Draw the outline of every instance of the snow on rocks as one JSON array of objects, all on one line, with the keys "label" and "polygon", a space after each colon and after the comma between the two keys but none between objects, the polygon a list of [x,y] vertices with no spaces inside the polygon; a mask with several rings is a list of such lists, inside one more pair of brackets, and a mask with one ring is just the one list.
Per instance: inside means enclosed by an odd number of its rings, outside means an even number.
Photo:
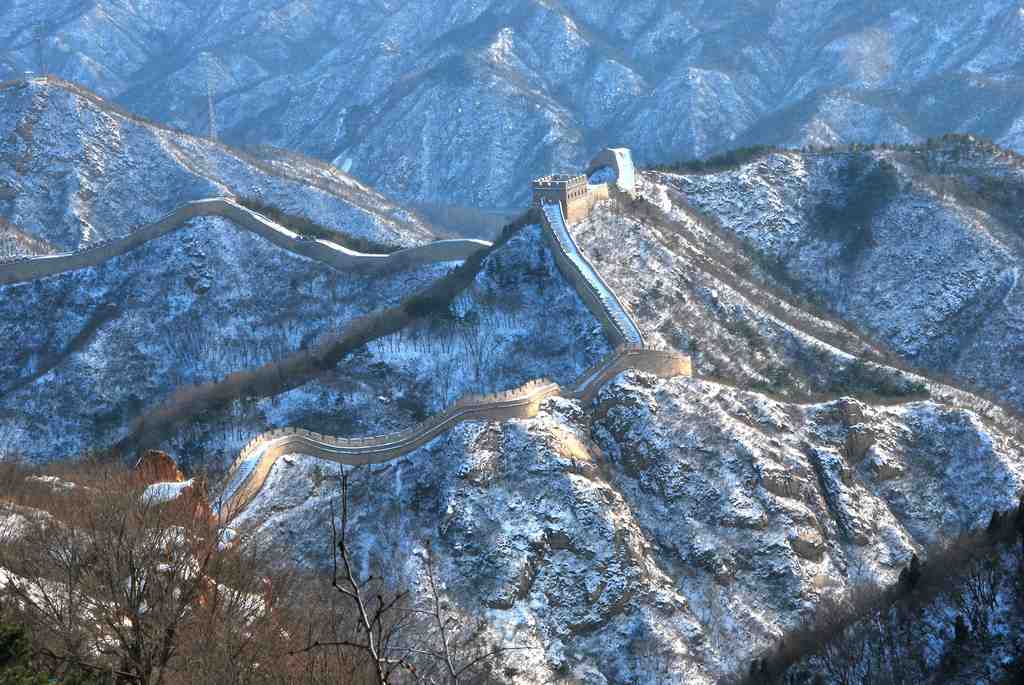
[{"label": "snow on rocks", "polygon": [[[1024,248],[1013,227],[1020,215],[1019,197],[1024,171],[1015,156],[966,138],[920,149],[817,154],[794,152],[772,153],[731,169],[705,174],[649,174],[643,191],[681,221],[694,209],[708,216],[759,256],[752,266],[785,287],[794,286],[799,293],[895,351],[909,364],[954,377],[1024,408],[1024,385],[1021,365],[1015,362],[1024,352],[1024,297],[1017,286],[1019,264]],[[1002,188],[1003,205],[979,204],[970,198],[979,189]],[[956,187],[944,188],[934,178],[956,179]]]},{"label": "snow on rocks", "polygon": [[193,489],[193,479],[179,482],[162,482],[149,485],[142,494],[142,500],[147,504],[165,504],[174,501],[178,499],[189,490]]},{"label": "snow on rocks", "polygon": [[[662,380],[629,370],[608,384],[591,407],[558,397],[547,401],[535,419],[465,424],[393,464],[352,471],[351,508],[360,560],[366,569],[396,567],[395,558],[412,560],[426,537],[431,539],[447,593],[469,611],[487,617],[500,639],[537,647],[524,682],[547,682],[556,672],[603,673],[612,682],[654,679],[667,659],[692,676],[688,682],[711,682],[747,660],[800,618],[808,605],[859,580],[892,583],[913,552],[964,522],[985,518],[994,507],[1009,505],[1024,482],[1024,448],[971,415],[927,401],[878,406],[851,398],[799,405],[697,379]],[[293,466],[278,464],[240,521],[260,544],[272,544],[307,564],[324,565],[330,496],[315,481],[335,478],[330,466],[296,454]],[[876,439],[861,462],[846,456],[847,434],[868,425]],[[874,463],[881,458],[904,471],[901,478],[880,478]],[[415,580],[417,564],[396,563]],[[960,470],[963,462],[983,462]]]}]

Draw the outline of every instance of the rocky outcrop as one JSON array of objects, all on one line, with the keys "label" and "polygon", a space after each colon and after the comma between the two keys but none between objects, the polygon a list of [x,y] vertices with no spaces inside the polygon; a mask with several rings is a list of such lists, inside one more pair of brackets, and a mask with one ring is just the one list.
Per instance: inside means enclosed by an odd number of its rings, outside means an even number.
[{"label": "rocky outcrop", "polygon": [[848,427],[846,434],[844,452],[846,459],[854,464],[858,463],[864,459],[870,448],[876,443],[876,437],[873,430],[869,426],[859,423]]},{"label": "rocky outcrop", "polygon": [[[752,657],[801,620],[810,605],[865,581],[893,583],[914,552],[957,529],[956,521],[986,522],[993,508],[1012,506],[1024,481],[1024,448],[1002,432],[929,401],[863,405],[879,440],[861,464],[848,463],[840,454],[846,428],[832,401],[801,404],[768,399],[759,394],[693,378],[662,379],[629,370],[603,386],[594,404],[553,396],[542,403],[535,417],[501,422],[467,422],[391,463],[351,472],[352,526],[375,545],[365,551],[368,568],[395,564],[386,550],[400,549],[413,577],[422,540],[430,537],[448,597],[522,646],[535,647],[514,678],[529,683],[558,682],[567,673],[601,673],[612,682],[661,682],[668,662],[691,683],[714,683],[731,670],[747,668]],[[317,478],[336,478],[319,460],[296,454],[276,464],[264,486],[232,523],[261,545],[280,544],[312,565],[330,564],[323,551],[333,488],[316,488]],[[878,481],[871,463],[881,446],[906,471],[902,479]]]},{"label": "rocky outcrop", "polygon": [[865,419],[865,408],[864,404],[852,397],[844,397],[836,402],[836,407],[843,424],[849,428],[859,424],[863,424]]},{"label": "rocky outcrop", "polygon": [[182,482],[186,479],[174,459],[166,453],[158,450],[147,450],[135,465],[134,470],[138,477],[143,483],[150,484],[165,482]]},{"label": "rocky outcrop", "polygon": [[799,556],[810,561],[820,562],[826,550],[825,542],[820,534],[817,530],[810,528],[800,528],[790,531],[787,535],[787,540],[795,553]]}]

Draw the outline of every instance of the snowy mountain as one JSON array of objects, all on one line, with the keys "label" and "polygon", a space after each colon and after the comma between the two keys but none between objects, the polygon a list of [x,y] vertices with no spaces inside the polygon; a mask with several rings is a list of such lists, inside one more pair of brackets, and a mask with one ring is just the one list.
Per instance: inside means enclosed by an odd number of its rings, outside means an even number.
[{"label": "snowy mountain", "polygon": [[[1024,410],[1024,377],[1017,361],[1024,352],[1024,295],[1019,284],[1024,250],[1024,157],[968,138],[951,137],[924,147],[816,154],[774,153],[738,167],[712,174],[650,174],[649,197],[688,226],[699,220],[687,213],[695,211],[724,234],[740,240],[753,253],[755,272],[838,318],[902,362],[937,376],[947,376]],[[613,263],[605,252],[605,266],[609,271],[644,268],[619,250]],[[630,228],[605,224],[602,231],[619,233]],[[679,325],[679,316],[662,317],[666,325]],[[646,292],[641,282],[634,297]]]},{"label": "snowy mountain", "polygon": [[[615,189],[567,232],[600,284],[656,351],[692,354],[694,373],[663,378],[634,369],[609,375],[591,402],[561,391],[527,418],[463,421],[387,463],[350,469],[357,563],[365,573],[383,572],[407,588],[422,585],[425,539],[431,543],[445,602],[485,621],[487,639],[524,648],[501,677],[515,683],[713,682],[741,670],[826,601],[862,584],[892,585],[914,554],[1014,506],[1024,486],[1019,267],[1024,196],[1019,156],[970,138],[950,137],[927,145],[765,153],[740,164],[642,172],[635,197]],[[324,442],[413,429],[469,393],[505,391],[540,377],[568,389],[614,347],[591,291],[564,270],[565,245],[552,240],[550,208],[529,213],[468,259],[367,274],[347,271],[287,249],[220,216],[203,217],[87,268],[0,286],[0,401],[0,453],[44,462],[118,444],[167,449],[188,470],[222,473],[252,438],[272,428],[295,427]],[[0,88],[0,208],[20,254],[78,251],[157,219],[183,202],[212,195],[249,195],[352,236],[401,245],[425,244],[435,236],[414,212],[325,165],[282,153],[258,158],[136,118],[67,83],[34,79]],[[232,537],[313,570],[326,567],[339,466],[295,451],[269,464],[264,483],[230,522]],[[231,390],[254,368],[299,377],[201,407],[147,445],[127,440],[171,398],[186,406],[201,384]],[[322,367],[282,364],[335,338],[352,343]]]},{"label": "snowy mountain", "polygon": [[405,200],[484,207],[512,207],[523,202],[527,180],[553,169],[578,167],[595,149],[608,144],[629,145],[643,162],[697,157],[745,144],[819,145],[846,142],[906,142],[953,131],[971,132],[1024,151],[1024,106],[1021,99],[1024,34],[1024,7],[1016,0],[975,2],[760,0],[689,3],[649,0],[624,5],[606,0],[560,0],[370,3],[327,0],[8,1],[0,10],[0,79],[45,72],[73,80],[130,109],[180,129],[249,146],[271,145],[328,160],[377,188]]},{"label": "snowy mountain", "polygon": [[134,227],[153,222],[188,201],[225,196],[256,197],[287,212],[295,212],[358,237],[399,246],[418,244],[435,238],[429,225],[421,218],[333,167],[294,155],[260,160],[208,140],[178,133],[120,109],[74,84],[42,78],[0,85],[0,214],[9,226],[60,251],[75,251],[100,241],[130,234]]},{"label": "snowy mountain", "polygon": [[[715,682],[741,670],[824,601],[863,586],[891,586],[914,554],[987,523],[992,511],[1011,509],[1024,486],[1024,445],[1020,409],[1018,367],[1012,360],[1019,299],[1011,281],[1019,233],[1018,157],[968,139],[951,138],[928,147],[811,154],[777,152],[731,169],[705,174],[644,173],[638,199],[616,196],[572,229],[584,252],[636,316],[650,344],[692,352],[699,379],[662,379],[629,371],[605,388],[593,405],[550,399],[535,419],[463,426],[390,464],[357,472],[353,506],[368,568],[401,568],[411,584],[422,578],[423,539],[432,540],[452,602],[486,618],[500,639],[532,648],[512,678],[517,682]],[[278,462],[259,494],[234,522],[264,544],[281,544],[302,564],[325,565],[328,501],[337,494],[336,468],[297,454]],[[957,386],[980,387],[1010,409],[997,407]],[[829,210],[845,210],[851,221],[823,224]],[[877,186],[876,173],[892,174],[895,182]],[[891,300],[853,306],[882,292]],[[918,349],[943,350],[943,355],[916,354]]]}]

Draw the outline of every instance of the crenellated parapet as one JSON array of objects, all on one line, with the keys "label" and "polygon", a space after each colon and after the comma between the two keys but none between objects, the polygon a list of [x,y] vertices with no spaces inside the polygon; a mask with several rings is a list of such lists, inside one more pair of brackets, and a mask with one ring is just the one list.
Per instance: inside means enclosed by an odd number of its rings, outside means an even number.
[{"label": "crenellated parapet", "polygon": [[[587,177],[583,175],[548,175],[532,181],[533,205],[540,208],[546,204],[559,204],[562,208],[564,214],[571,223],[581,220],[588,215],[594,203],[599,199],[600,192],[588,185]],[[607,197],[606,188],[603,196]]]},{"label": "crenellated parapet", "polygon": [[359,466],[384,463],[396,459],[425,445],[445,432],[466,421],[500,421],[535,417],[546,399],[558,396],[590,402],[604,384],[627,369],[639,369],[665,378],[691,374],[690,357],[679,353],[624,346],[618,348],[588,370],[568,389],[546,379],[537,379],[511,390],[489,394],[465,395],[449,408],[405,430],[383,435],[353,438],[331,436],[293,427],[276,429],[256,436],[242,450],[230,469],[218,511],[225,520],[232,518],[260,491],[273,466],[281,456],[298,453],[349,466]]},{"label": "crenellated parapet", "polygon": [[[634,193],[636,184],[636,173],[632,158],[631,151],[627,148],[608,148],[599,153],[591,162],[585,174],[569,175],[560,174],[544,176],[533,181],[531,186],[534,206],[541,207],[547,204],[560,204],[566,224],[572,225],[586,218],[597,203],[610,197],[609,183],[614,183],[622,192]],[[595,180],[592,185],[589,177],[596,172],[607,169],[611,176]]]},{"label": "crenellated parapet", "polygon": [[602,324],[608,336],[615,344],[641,347],[645,346],[645,339],[638,325],[627,308],[619,299],[582,252],[573,238],[559,204],[544,204],[542,208],[544,233],[552,247],[556,263],[563,274],[575,288],[583,301]]}]

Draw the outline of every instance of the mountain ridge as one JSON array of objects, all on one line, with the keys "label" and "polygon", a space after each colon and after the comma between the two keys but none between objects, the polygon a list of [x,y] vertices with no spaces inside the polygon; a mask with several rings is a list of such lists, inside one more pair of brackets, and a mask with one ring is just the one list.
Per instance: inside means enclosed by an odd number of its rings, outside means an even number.
[{"label": "mountain ridge", "polygon": [[176,0],[171,8],[136,1],[99,0],[86,8],[64,3],[38,10],[29,0],[13,0],[1,17],[9,27],[11,48],[0,54],[0,79],[33,70],[61,74],[150,117],[194,133],[215,133],[235,144],[293,149],[334,163],[402,201],[504,209],[524,202],[526,181],[545,172],[580,166],[594,149],[614,144],[631,147],[645,164],[707,155],[747,144],[826,145],[841,142],[913,142],[954,130],[988,137],[1023,150],[1024,105],[1019,98],[1024,21],[1017,2],[968,3],[828,2],[757,0],[740,6],[692,5],[645,0],[625,12],[607,0],[530,1],[511,8],[496,2],[459,1],[441,8],[423,0],[398,6],[349,6],[340,13],[325,0],[302,3]]}]

